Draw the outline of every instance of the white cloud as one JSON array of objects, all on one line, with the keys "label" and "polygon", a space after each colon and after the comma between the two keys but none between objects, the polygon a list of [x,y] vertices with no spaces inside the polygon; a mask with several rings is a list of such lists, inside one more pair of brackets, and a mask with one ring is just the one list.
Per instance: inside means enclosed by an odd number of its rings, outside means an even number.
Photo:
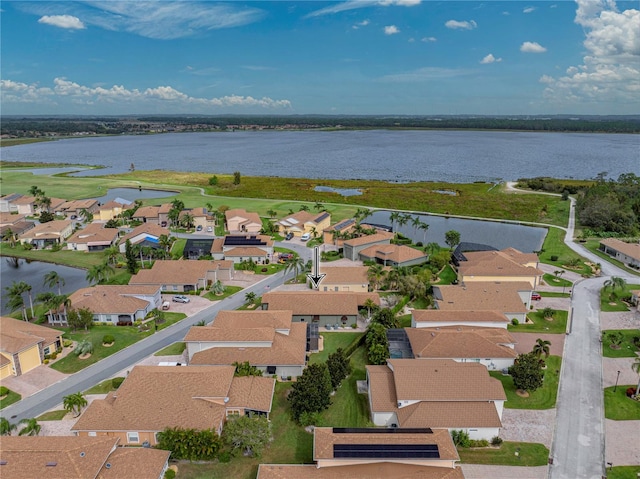
[{"label": "white cloud", "polygon": [[484,57],[480,62],[482,64],[489,64],[499,62],[503,61],[502,60],[502,58],[497,58],[492,54],[490,53]]},{"label": "white cloud", "polygon": [[548,8],[553,8],[551,9],[556,8],[557,8],[557,4],[553,4]]},{"label": "white cloud", "polygon": [[466,21],[449,20],[445,24],[446,27],[450,29],[460,29],[471,30],[476,28],[477,24],[474,20]]},{"label": "white cloud", "polygon": [[193,97],[168,85],[147,88],[143,90],[135,89],[128,89],[121,85],[114,85],[110,88],[85,86],[68,80],[64,78],[54,78],[54,88],[42,88],[35,84],[30,85],[10,80],[0,80],[0,91],[2,102],[13,103],[42,103],[56,100],[61,102],[68,101],[80,105],[92,105],[98,103],[116,104],[122,107],[135,104],[139,108],[149,108],[161,105],[171,105],[171,107],[181,107],[181,111],[198,110],[209,107],[215,108],[230,107],[258,107],[264,109],[291,109],[291,102],[287,100],[275,100],[268,97],[256,98],[249,96],[230,95],[214,98]]},{"label": "white cloud", "polygon": [[363,8],[379,6],[387,7],[390,6],[397,6],[412,7],[420,4],[422,0],[353,0],[340,3],[314,11],[306,15],[304,18],[311,18],[330,14],[334,14],[346,11]]},{"label": "white cloud", "polygon": [[520,50],[521,52],[530,53],[543,53],[547,51],[547,49],[536,42],[532,42],[526,41],[521,45]]},{"label": "white cloud", "polygon": [[386,83],[412,83],[423,82],[436,79],[441,79],[450,78],[472,74],[474,71],[458,69],[451,69],[435,67],[425,67],[412,71],[395,74],[386,75],[378,79],[378,81]]},{"label": "white cloud", "polygon": [[527,7],[523,9],[523,13],[528,14],[534,12],[536,9],[536,7]]},{"label": "white cloud", "polygon": [[352,26],[353,29],[358,29],[361,27],[368,26],[370,23],[371,22],[367,19],[357,23]]},{"label": "white cloud", "polygon": [[38,23],[45,24],[67,29],[84,29],[86,28],[82,21],[77,17],[70,15],[45,15],[41,17],[38,21]]},{"label": "white cloud", "polygon": [[392,35],[400,33],[400,30],[394,25],[384,26],[384,31],[385,35]]},{"label": "white cloud", "polygon": [[504,11],[503,10],[502,15],[506,16],[510,16],[510,12],[506,11]]},{"label": "white cloud", "polygon": [[587,52],[581,65],[571,66],[566,69],[566,75],[556,78],[546,75],[540,78],[540,82],[547,85],[543,95],[557,104],[576,105],[582,106],[606,102],[611,110],[613,104],[617,106],[616,111],[637,112],[640,105],[640,10],[634,9],[619,11],[613,0],[575,0],[578,5],[574,21],[585,30],[584,46]]},{"label": "white cloud", "polygon": [[[153,39],[174,39],[195,36],[204,31],[240,26],[256,22],[264,17],[265,12],[259,8],[247,7],[234,3],[227,3],[192,1],[149,1],[95,0],[84,2],[52,3],[46,2],[21,2],[15,7],[30,14],[58,17],[71,17],[82,18],[83,25],[89,25],[112,31],[122,31]],[[66,9],[66,15],[51,15],[54,7]]]},{"label": "white cloud", "polygon": [[421,41],[426,43],[435,42],[437,41],[437,38],[432,36],[430,37],[423,37],[421,40]]}]

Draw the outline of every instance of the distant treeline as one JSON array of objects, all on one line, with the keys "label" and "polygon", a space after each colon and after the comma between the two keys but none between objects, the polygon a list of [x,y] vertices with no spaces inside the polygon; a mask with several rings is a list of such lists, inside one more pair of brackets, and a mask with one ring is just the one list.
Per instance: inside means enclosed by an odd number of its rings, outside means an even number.
[{"label": "distant treeline", "polygon": [[571,132],[634,133],[640,133],[640,117],[599,117],[595,116],[580,118],[556,117],[487,117],[379,116],[334,116],[300,115],[286,116],[274,115],[270,116],[167,116],[58,118],[54,117],[3,117],[0,129],[1,134],[16,137],[92,134],[154,133],[173,131],[196,131],[241,129],[328,129],[332,128],[353,129],[382,128],[500,130]]},{"label": "distant treeline", "polygon": [[606,181],[606,173],[602,172],[592,181],[579,181],[561,180],[543,177],[518,180],[518,186],[561,194],[566,200],[569,194],[576,196],[576,210],[577,218],[582,227],[589,229],[587,236],[603,236],[636,237],[640,231],[640,177],[632,173],[621,174],[617,180],[610,179]]}]

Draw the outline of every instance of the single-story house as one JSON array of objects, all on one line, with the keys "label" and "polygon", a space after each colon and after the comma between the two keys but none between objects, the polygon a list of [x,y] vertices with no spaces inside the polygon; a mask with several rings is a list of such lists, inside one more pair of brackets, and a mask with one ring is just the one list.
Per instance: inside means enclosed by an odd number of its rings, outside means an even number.
[{"label": "single-story house", "polygon": [[190,365],[230,365],[247,361],[268,375],[276,375],[282,377],[296,377],[301,376],[306,363],[307,325],[303,323],[292,323],[292,311],[267,311],[259,310],[257,311],[220,311],[211,325],[203,326],[192,326],[185,338]]},{"label": "single-story house", "polygon": [[531,295],[533,288],[529,282],[472,282],[459,285],[433,285],[433,292],[436,309],[449,311],[456,310],[480,311],[482,310],[499,311],[506,315],[510,320],[516,319],[521,323],[525,321],[531,304]]},{"label": "single-story house", "polygon": [[502,312],[493,310],[450,310],[434,309],[430,310],[414,309],[411,313],[412,315],[411,328],[433,328],[453,326],[465,326],[476,327],[499,328],[506,329],[511,320]]},{"label": "single-story house", "polygon": [[356,224],[356,220],[354,218],[350,218],[342,221],[336,224],[331,226],[323,231],[323,243],[327,244],[331,244],[338,247],[342,247],[344,241],[342,238],[343,235],[352,231]]},{"label": "single-story house", "polygon": [[426,262],[428,258],[426,254],[419,250],[405,245],[387,244],[376,244],[360,250],[359,255],[359,259],[363,261],[373,261],[377,263],[392,267],[404,267],[422,264]]},{"label": "single-story house", "polygon": [[523,253],[513,248],[509,248],[499,251],[482,251],[465,253],[466,260],[459,263],[458,270],[458,282],[462,283],[495,281],[506,282],[515,282],[528,281],[534,289],[542,282],[543,271],[538,268],[538,256],[534,253]]},{"label": "single-story house", "polygon": [[94,214],[98,212],[99,206],[99,202],[94,199],[84,199],[82,200],[69,200],[57,206],[53,210],[55,214],[64,216],[68,218],[74,215],[78,217],[82,216],[83,209],[89,213]]},{"label": "single-story house", "polygon": [[[91,287],[82,288],[69,295],[70,308],[77,309],[86,308],[92,312],[94,322],[117,325],[119,323],[131,323],[139,319],[144,319],[148,313],[155,309],[160,309],[162,301],[160,288],[156,285],[99,285]],[[65,314],[59,311],[54,315],[49,315],[49,323],[54,324],[66,324],[67,320]]]},{"label": "single-story house", "polygon": [[448,327],[416,328],[404,328],[409,342],[414,359],[452,359],[458,362],[469,362],[482,364],[490,370],[501,370],[512,366],[517,355],[515,351],[515,340],[505,328],[490,328],[463,326],[446,326]]},{"label": "single-story house", "polygon": [[288,233],[292,233],[295,237],[299,237],[306,233],[310,233],[314,236],[320,236],[324,230],[330,226],[330,221],[331,217],[329,213],[325,211],[314,213],[302,210],[288,216],[276,222],[279,233],[284,236]]},{"label": "single-story house", "polygon": [[17,193],[10,193],[0,197],[0,212],[5,213],[18,213],[18,208],[15,201],[24,195]]},{"label": "single-story house", "polygon": [[36,200],[38,199],[34,196],[28,195],[24,195],[11,202],[15,205],[19,214],[29,215],[30,216],[35,214],[38,209]]},{"label": "single-story house", "polygon": [[462,363],[447,359],[389,359],[386,365],[366,365],[371,419],[376,426],[421,427],[445,428],[449,430],[462,430],[468,433],[471,439],[490,439],[499,435],[502,413],[506,397],[501,381],[491,377],[486,367],[477,363]]},{"label": "single-story house", "polygon": [[640,269],[640,243],[637,242],[633,243],[628,243],[615,238],[607,238],[600,241],[599,250],[625,264],[636,269]]},{"label": "single-story house", "polygon": [[467,259],[465,255],[469,252],[486,251],[498,251],[498,249],[493,246],[484,244],[467,242],[460,242],[456,247],[453,252],[451,257],[453,264],[457,267],[462,261],[466,261]]},{"label": "single-story house", "polygon": [[230,209],[225,211],[226,229],[231,233],[259,233],[261,230],[263,225],[260,216],[256,212],[248,212],[243,209],[238,208],[236,209]]},{"label": "single-story house", "polygon": [[233,279],[234,265],[232,261],[206,260],[195,261],[181,260],[156,260],[151,269],[142,269],[130,278],[129,285],[152,285],[159,288],[164,292],[174,293],[195,291],[208,288],[218,280],[222,282]]},{"label": "single-story house", "polygon": [[105,228],[103,223],[94,222],[87,225],[82,229],[78,230],[67,239],[67,249],[77,251],[101,251],[113,246],[117,243],[119,230],[116,228]]},{"label": "single-story house", "polygon": [[369,298],[379,306],[380,300],[378,293],[343,292],[298,291],[274,291],[263,294],[262,299],[262,310],[279,310],[292,311],[293,315],[292,320],[296,322],[305,322],[315,324],[319,326],[337,326],[348,327],[356,323],[360,310]]},{"label": "single-story house", "polygon": [[0,317],[0,379],[12,376],[19,376],[42,364],[45,355],[55,352],[58,348],[62,348],[62,338],[63,332],[54,329],[7,317]]},{"label": "single-story house", "polygon": [[129,240],[132,246],[134,245],[147,246],[158,249],[162,247],[159,243],[159,238],[164,235],[168,237],[172,235],[169,229],[153,223],[146,223],[136,227],[130,232],[124,235],[120,240],[119,245],[119,249],[122,254],[126,251],[126,241]]},{"label": "single-story house", "polygon": [[172,204],[168,203],[160,205],[140,206],[133,215],[132,219],[143,223],[148,223],[158,225],[162,225],[164,222],[164,226],[168,226],[168,216],[169,212],[172,208]]},{"label": "single-story house", "polygon": [[360,237],[347,240],[343,242],[343,253],[344,257],[353,261],[356,261],[360,259],[360,252],[365,249],[371,246],[377,246],[389,244],[394,235],[393,233],[382,231],[378,231],[377,233],[370,235],[364,235]]},{"label": "single-story house", "polygon": [[319,287],[319,291],[339,291],[362,292],[368,292],[369,288],[368,268],[363,266],[348,267],[321,267],[320,273],[325,275],[321,281]]},{"label": "single-story house", "polygon": [[251,260],[256,263],[265,263],[272,260],[274,251],[274,242],[271,236],[255,234],[249,234],[245,235],[227,235],[222,238],[216,238],[213,243],[211,249],[211,254],[213,259],[223,260],[230,260],[237,264],[242,262]]},{"label": "single-story house", "polygon": [[73,223],[69,220],[56,220],[40,224],[18,236],[18,240],[22,243],[28,243],[37,249],[42,249],[55,244],[63,244],[68,237],[73,233]]},{"label": "single-story house", "polygon": [[0,212],[0,237],[3,237],[6,231],[11,230],[15,238],[16,237],[35,227],[35,222],[26,219],[26,214],[13,214],[6,212]]},{"label": "single-story house", "polygon": [[186,209],[182,210],[179,216],[180,220],[182,220],[183,216],[187,214],[191,215],[193,219],[193,224],[196,229],[199,225],[203,229],[204,229],[210,226],[215,228],[215,216],[208,212],[206,208],[202,207],[195,207],[197,208]]},{"label": "single-story house", "polygon": [[134,477],[138,479],[162,479],[168,467],[170,451],[151,448],[131,448],[119,447],[120,439],[116,437],[41,436],[10,436],[2,438],[0,449],[3,477],[15,479],[49,478],[80,479],[94,478],[99,479],[121,479]]},{"label": "single-story house", "polygon": [[221,433],[227,417],[250,414],[268,417],[271,410],[276,379],[254,376],[234,377],[235,366],[135,366],[118,389],[107,394],[105,399],[94,400],[85,410],[71,430],[80,436],[107,436],[118,437],[123,444],[139,446],[145,443],[154,446],[158,444],[157,434],[169,427],[200,430],[209,429]]},{"label": "single-story house", "polygon": [[108,221],[114,219],[118,217],[125,211],[134,207],[133,203],[127,200],[120,198],[116,198],[100,206],[94,218],[103,221]]},{"label": "single-story house", "polygon": [[414,428],[345,428],[315,427],[314,432],[314,445],[313,452],[315,464],[300,465],[260,464],[257,479],[338,479],[342,478],[357,479],[384,478],[458,479],[464,478],[461,468],[455,464],[460,459],[447,429]]}]

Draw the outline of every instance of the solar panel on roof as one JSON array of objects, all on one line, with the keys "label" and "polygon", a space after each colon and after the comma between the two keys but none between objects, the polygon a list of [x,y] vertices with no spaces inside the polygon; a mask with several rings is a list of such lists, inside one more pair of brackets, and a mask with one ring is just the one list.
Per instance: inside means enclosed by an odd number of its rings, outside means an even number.
[{"label": "solar panel on roof", "polygon": [[355,223],[355,220],[353,219],[348,219],[341,222],[334,226],[335,231],[336,230],[339,230],[351,224]]},{"label": "solar panel on roof", "polygon": [[333,427],[333,434],[432,434],[433,432],[431,428],[360,428],[343,428]]},{"label": "solar panel on roof", "polygon": [[333,444],[333,458],[413,458],[436,459],[440,457],[438,446],[434,444]]},{"label": "solar panel on roof", "polygon": [[323,220],[329,216],[329,213],[325,212],[315,219],[316,222],[319,222]]},{"label": "solar panel on roof", "polygon": [[247,246],[262,246],[266,245],[266,242],[259,238],[255,236],[251,236],[247,237],[243,236],[226,236],[224,240],[224,246],[241,246],[239,245]]}]

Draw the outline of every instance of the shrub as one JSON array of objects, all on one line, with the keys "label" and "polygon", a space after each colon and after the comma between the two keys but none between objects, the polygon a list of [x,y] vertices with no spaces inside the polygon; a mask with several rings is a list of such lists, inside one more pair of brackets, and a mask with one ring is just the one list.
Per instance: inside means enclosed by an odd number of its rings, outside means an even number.
[{"label": "shrub", "polygon": [[176,475],[176,474],[175,470],[171,469],[167,469],[165,472],[164,477],[164,479],[175,479]]},{"label": "shrub", "polygon": [[499,446],[503,443],[503,439],[498,436],[494,436],[491,440],[491,444],[494,446]]},{"label": "shrub", "polygon": [[66,347],[71,347],[73,345],[73,341],[66,339],[63,342],[63,346]]},{"label": "shrub", "polygon": [[556,255],[551,255],[550,258],[550,260],[554,262],[557,261],[558,261],[558,256]]},{"label": "shrub", "polygon": [[458,447],[466,448],[470,447],[471,443],[468,433],[462,430],[452,430],[451,435],[453,443]]},{"label": "shrub", "polygon": [[489,441],[485,439],[480,439],[482,440],[470,440],[470,447],[488,447],[489,445]]},{"label": "shrub", "polygon": [[49,354],[45,354],[44,357],[45,361],[46,360],[50,359],[51,355]]},{"label": "shrub", "polygon": [[46,365],[49,364],[50,360],[48,359],[44,359],[43,363]]},{"label": "shrub", "polygon": [[50,358],[51,360],[55,360],[57,357],[57,353],[55,352],[50,354]]},{"label": "shrub", "polygon": [[353,329],[357,329],[357,323],[352,323],[351,326]]},{"label": "shrub", "polygon": [[519,320],[517,318],[513,318],[511,322],[512,324],[512,325],[516,326],[519,325]]},{"label": "shrub", "polygon": [[7,387],[3,386],[0,386],[0,396],[4,396],[8,394],[10,391]]},{"label": "shrub", "polygon": [[634,345],[635,346],[640,348],[640,337],[636,336],[634,337],[633,337],[632,341]]},{"label": "shrub", "polygon": [[225,452],[220,453],[218,457],[220,463],[229,463],[231,459],[231,455],[229,451],[225,451]]},{"label": "shrub", "polygon": [[313,425],[314,426],[318,424],[319,420],[319,414],[316,412],[311,412],[305,411],[300,415],[299,422],[301,426],[305,427]]},{"label": "shrub", "polygon": [[125,378],[123,377],[117,377],[112,379],[112,385],[113,389],[118,389],[121,385]]},{"label": "shrub", "polygon": [[630,387],[626,389],[626,393],[625,393],[627,397],[632,397],[636,392],[636,388],[632,387]]},{"label": "shrub", "polygon": [[264,267],[266,268],[261,268],[261,272],[265,273],[268,272],[268,268]]},{"label": "shrub", "polygon": [[107,334],[105,335],[104,335],[102,340],[103,344],[111,344],[115,342],[115,339],[113,335]]}]

